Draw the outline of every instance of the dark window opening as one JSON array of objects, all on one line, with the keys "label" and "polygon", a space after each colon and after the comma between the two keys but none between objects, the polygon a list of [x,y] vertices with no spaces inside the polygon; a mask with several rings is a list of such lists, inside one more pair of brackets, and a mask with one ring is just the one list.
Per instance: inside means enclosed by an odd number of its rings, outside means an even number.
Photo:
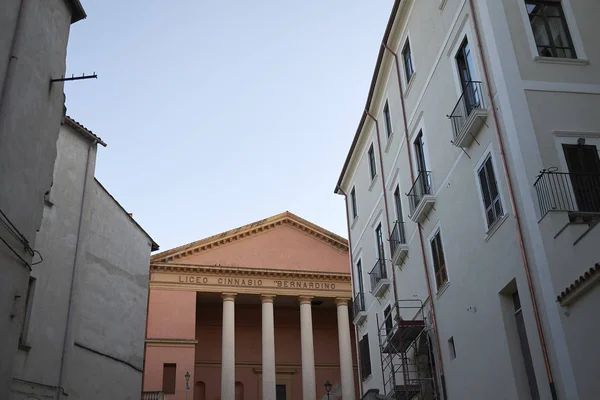
[{"label": "dark window opening", "polygon": [[521,307],[521,304],[518,291],[512,293],[512,299],[518,334],[521,347],[521,350],[525,366],[530,393],[532,400],[539,400],[540,398],[532,359],[526,332],[524,320]]},{"label": "dark window opening", "polygon": [[350,199],[353,218],[355,218],[358,216],[357,209],[356,192],[354,186],[351,191]]},{"label": "dark window opening", "polygon": [[562,5],[560,0],[525,0],[526,7],[539,55],[544,57],[577,58],[573,42],[568,27]]},{"label": "dark window opening", "polygon": [[165,363],[167,364],[163,364],[163,383],[162,387],[165,394],[175,394],[176,386],[176,364],[169,364]]},{"label": "dark window opening", "polygon": [[374,179],[377,173],[373,144],[372,143],[368,151],[369,162],[370,172],[371,179]]},{"label": "dark window opening", "polygon": [[368,334],[365,334],[359,343],[360,363],[360,369],[362,380],[364,380],[370,376],[372,371],[371,370],[370,349],[369,347]]},{"label": "dark window opening", "polygon": [[503,210],[492,163],[491,156],[488,156],[486,160],[480,168],[478,172],[483,201],[485,209],[488,227],[492,226],[503,214]]},{"label": "dark window opening", "polygon": [[390,137],[393,132],[392,130],[391,117],[389,107],[389,103],[390,102],[386,101],[383,111],[385,121],[386,133],[388,138]]},{"label": "dark window opening", "polygon": [[413,64],[411,48],[408,39],[407,39],[402,51],[402,56],[404,63],[406,80],[407,85],[414,73],[414,68]]},{"label": "dark window opening", "polygon": [[443,250],[441,237],[441,233],[438,231],[434,237],[431,242],[431,246],[434,266],[434,270],[436,282],[437,289],[439,290],[441,286],[448,282],[448,278],[445,261],[445,258]]}]

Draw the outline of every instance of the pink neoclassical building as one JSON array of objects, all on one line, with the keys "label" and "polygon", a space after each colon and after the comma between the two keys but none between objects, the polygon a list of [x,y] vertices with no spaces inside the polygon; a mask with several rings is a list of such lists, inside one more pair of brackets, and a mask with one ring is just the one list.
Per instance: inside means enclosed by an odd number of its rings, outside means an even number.
[{"label": "pink neoclassical building", "polygon": [[257,222],[157,254],[152,257],[146,341],[143,392],[146,399],[191,400],[304,400],[327,399],[325,381],[331,382],[330,399],[353,400],[357,398],[358,386],[354,333],[349,320],[349,308],[352,292],[346,240],[291,213],[286,212]]}]

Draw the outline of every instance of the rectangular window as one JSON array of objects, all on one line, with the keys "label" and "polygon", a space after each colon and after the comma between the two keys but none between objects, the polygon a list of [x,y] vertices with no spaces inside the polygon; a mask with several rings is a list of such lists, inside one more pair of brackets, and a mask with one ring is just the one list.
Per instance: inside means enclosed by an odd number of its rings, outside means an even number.
[{"label": "rectangular window", "polygon": [[373,145],[372,143],[368,151],[370,174],[372,180],[374,179],[377,173],[375,157]]},{"label": "rectangular window", "polygon": [[412,56],[409,40],[407,39],[402,51],[402,56],[404,63],[406,79],[407,85],[411,78],[414,73],[414,69],[413,65]]},{"label": "rectangular window", "polygon": [[165,363],[163,366],[163,386],[162,386],[164,394],[175,394],[176,384],[176,364],[172,364]]},{"label": "rectangular window", "polygon": [[394,202],[396,211],[397,221],[401,223],[403,222],[402,208],[401,203],[401,197],[400,193],[399,186],[397,186],[394,192]]},{"label": "rectangular window", "polygon": [[369,345],[368,334],[365,334],[359,343],[360,363],[360,368],[362,380],[364,380],[370,376],[372,371],[371,370],[370,350]]},{"label": "rectangular window", "polygon": [[386,101],[383,111],[385,121],[386,133],[388,138],[390,137],[393,132],[392,129],[391,117],[389,107],[389,103],[390,102]]},{"label": "rectangular window", "polygon": [[416,138],[414,142],[415,154],[416,156],[417,170],[419,174],[427,170],[427,168],[425,160],[424,147],[422,131],[420,131]]},{"label": "rectangular window", "polygon": [[503,214],[503,210],[492,163],[491,155],[488,155],[487,159],[483,163],[478,171],[479,180],[486,216],[488,227],[492,226]]},{"label": "rectangular window", "polygon": [[382,225],[380,224],[376,227],[375,233],[377,245],[378,257],[379,260],[385,260],[384,244],[382,232]]},{"label": "rectangular window", "polygon": [[480,95],[478,89],[473,61],[470,51],[470,46],[466,37],[462,43],[455,57],[457,65],[465,107],[466,117],[476,108],[481,107]]},{"label": "rectangular window", "polygon": [[393,329],[393,321],[392,316],[391,305],[388,305],[384,311],[384,317],[386,334],[388,338],[391,336]]},{"label": "rectangular window", "polygon": [[287,398],[287,386],[284,384],[277,384],[276,387],[276,400],[286,400]]},{"label": "rectangular window", "polygon": [[354,218],[358,217],[357,208],[356,194],[355,187],[353,187],[350,194],[351,207],[353,219]]},{"label": "rectangular window", "polygon": [[568,27],[563,9],[560,0],[525,0],[526,7],[539,55],[544,57],[577,58],[573,42]]},{"label": "rectangular window", "polygon": [[35,289],[36,282],[36,278],[30,276],[28,288],[25,300],[25,308],[24,317],[22,321],[20,335],[19,340],[19,344],[23,346],[27,346],[27,335],[31,313],[34,293]]},{"label": "rectangular window", "polygon": [[361,260],[358,260],[357,265],[357,280],[358,284],[357,293],[363,293],[363,286],[362,269],[362,265]]},{"label": "rectangular window", "polygon": [[533,400],[539,400],[540,396],[539,395],[536,378],[529,346],[521,306],[518,290],[512,293],[512,299],[518,334],[526,372],[529,386],[530,395]]},{"label": "rectangular window", "polygon": [[448,281],[448,277],[446,268],[444,252],[443,251],[441,236],[441,232],[439,230],[431,241],[431,245],[433,260],[435,277],[436,281],[436,285],[438,290]]}]

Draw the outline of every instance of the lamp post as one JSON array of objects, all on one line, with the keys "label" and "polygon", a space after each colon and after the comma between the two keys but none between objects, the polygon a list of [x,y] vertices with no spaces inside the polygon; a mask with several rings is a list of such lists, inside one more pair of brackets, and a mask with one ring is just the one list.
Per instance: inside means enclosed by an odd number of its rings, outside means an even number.
[{"label": "lamp post", "polygon": [[327,395],[327,399],[329,400],[330,396],[330,391],[332,387],[332,384],[327,380],[324,385]]},{"label": "lamp post", "polygon": [[185,375],[186,385],[186,400],[188,399],[188,390],[190,389],[189,380],[191,375],[190,374],[188,370]]}]

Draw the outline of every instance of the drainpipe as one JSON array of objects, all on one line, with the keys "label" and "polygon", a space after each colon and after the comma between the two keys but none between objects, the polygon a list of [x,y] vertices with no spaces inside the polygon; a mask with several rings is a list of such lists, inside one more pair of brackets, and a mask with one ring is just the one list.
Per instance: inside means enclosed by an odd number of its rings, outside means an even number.
[{"label": "drainpipe", "polygon": [[[444,369],[438,330],[437,325],[437,320],[431,287],[431,281],[427,264],[423,240],[422,227],[420,223],[417,223],[417,225],[419,236],[419,241],[421,253],[426,280],[428,294],[430,301],[433,327],[436,346],[436,351],[439,362],[441,385],[444,399],[448,398],[446,390]],[[404,132],[405,140],[409,163],[409,167],[411,182],[415,182],[412,158],[412,154],[410,150],[408,126],[407,121],[402,82],[399,64],[398,56],[384,41],[382,44],[394,57],[401,101],[401,106],[403,118]]]},{"label": "drainpipe", "polygon": [[[70,283],[65,332],[64,334],[62,351],[59,372],[59,378],[58,387],[65,387],[64,382],[64,371],[66,355],[68,351],[68,340],[72,335],[72,326],[73,300],[75,289],[77,266],[77,261],[81,244],[81,232],[83,223],[84,209],[86,202],[86,196],[88,185],[88,177],[90,168],[92,148],[97,145],[97,140],[92,140],[88,148],[87,158],[84,177],[82,198],[80,206],[80,213],[77,231],[77,238],[73,261],[73,265]],[[58,390],[57,400],[63,399],[63,393]]]},{"label": "drainpipe", "polygon": [[[353,298],[353,303],[355,298],[354,288],[353,257],[352,248],[350,244],[350,236],[351,232],[348,206],[347,195],[339,185],[336,189],[336,193],[338,191],[342,193],[344,197],[346,212],[346,219],[348,235],[348,243],[350,264],[350,268]],[[358,330],[357,328],[353,323],[355,335],[355,344],[357,359],[359,355],[358,346]],[[363,394],[362,389],[362,377],[360,374],[360,367],[358,371],[359,375],[359,391],[362,397]]]},{"label": "drainpipe", "polygon": [[15,27],[11,43],[9,57],[0,92],[0,120],[1,122],[9,86],[9,82],[12,80],[18,59],[16,55],[18,46],[18,41],[21,36],[21,31],[24,19],[25,0],[20,0]]},{"label": "drainpipe", "polygon": [[[387,197],[385,182],[385,178],[382,154],[381,149],[380,133],[379,128],[378,121],[369,111],[365,109],[365,112],[375,123],[379,157],[381,174],[382,179],[381,180],[382,184],[384,204],[384,208],[386,219],[386,223],[388,242],[391,235],[389,224],[389,215]],[[397,286],[395,276],[395,270],[393,262],[391,267],[392,275],[392,281],[393,293],[396,315],[399,319],[400,314],[399,303],[398,305]],[[390,255],[391,253],[391,243],[389,247]]]},{"label": "drainpipe", "polygon": [[473,0],[469,0],[469,5],[473,20],[475,34],[479,51],[482,61],[482,68],[487,88],[491,111],[494,122],[494,128],[499,147],[499,150],[502,162],[503,171],[507,181],[507,187],[512,210],[515,220],[517,231],[517,238],[519,246],[528,285],[529,293],[533,308],[537,331],[542,349],[542,353],[545,365],[546,372],[549,383],[552,399],[557,400],[557,395],[551,367],[544,333],[541,324],[541,320],[536,298],[529,264],[523,237],[519,214],[516,204],[510,173],[508,167],[502,138],[500,133],[499,124],[494,98],[491,93],[491,85],[482,47],[479,24],[477,19]]}]

